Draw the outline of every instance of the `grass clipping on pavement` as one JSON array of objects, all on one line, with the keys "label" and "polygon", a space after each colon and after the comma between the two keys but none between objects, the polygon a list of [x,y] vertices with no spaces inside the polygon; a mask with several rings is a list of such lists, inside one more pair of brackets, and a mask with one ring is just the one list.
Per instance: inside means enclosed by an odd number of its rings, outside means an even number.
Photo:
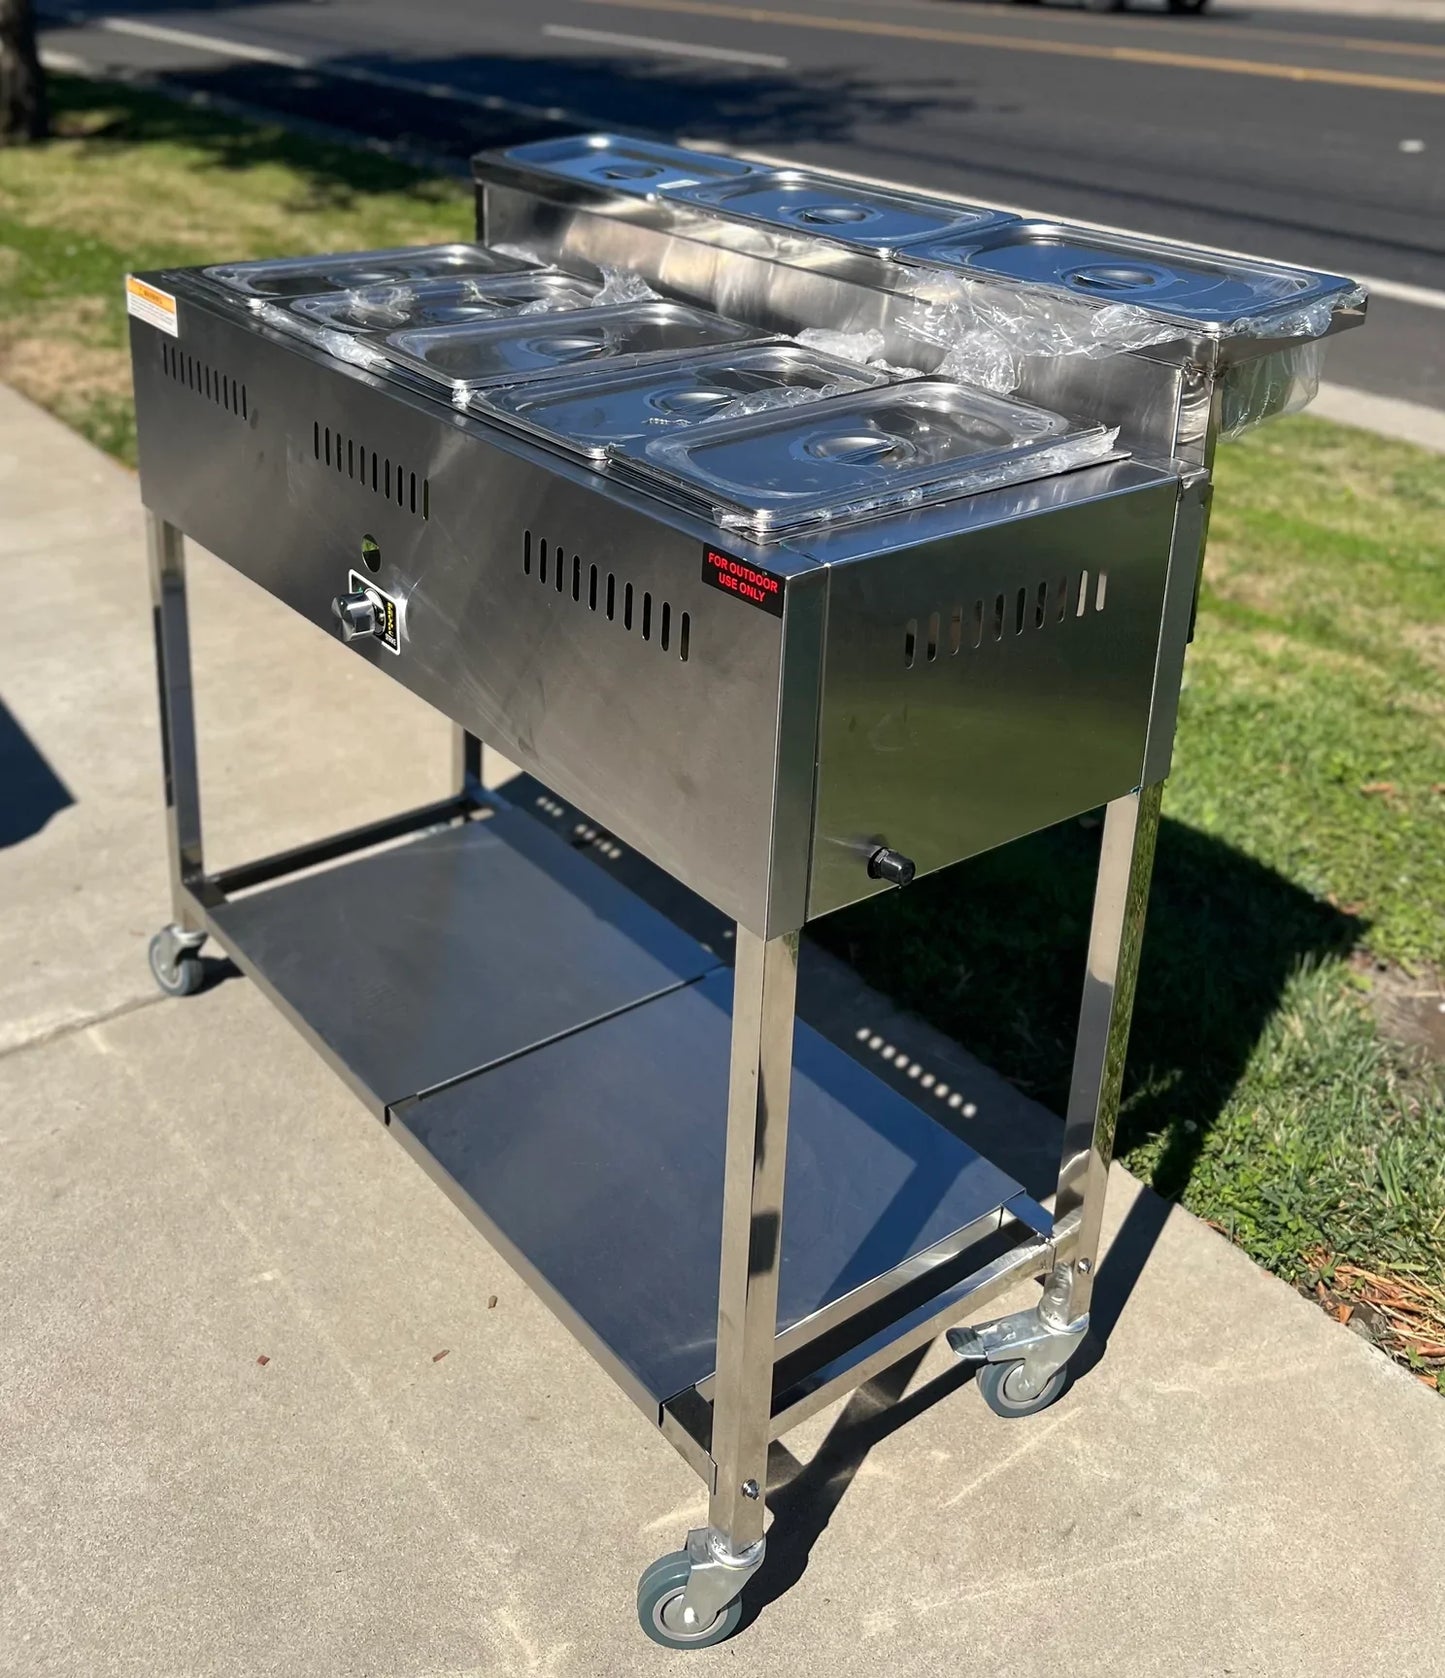
[{"label": "grass clipping on pavement", "polygon": [[[1220,452],[1213,532],[1161,836],[1119,1142],[1127,1165],[1445,1389],[1445,1015],[1431,1031],[1445,936],[1445,461],[1374,437],[1302,419],[1280,422]],[[121,276],[129,269],[452,239],[469,230],[470,192],[380,157],[217,116],[133,91],[55,77],[56,141],[0,154],[0,376],[126,462],[135,460]],[[818,924],[814,931],[877,983],[1058,1109],[1066,1094],[1098,827],[1071,822]]]}]

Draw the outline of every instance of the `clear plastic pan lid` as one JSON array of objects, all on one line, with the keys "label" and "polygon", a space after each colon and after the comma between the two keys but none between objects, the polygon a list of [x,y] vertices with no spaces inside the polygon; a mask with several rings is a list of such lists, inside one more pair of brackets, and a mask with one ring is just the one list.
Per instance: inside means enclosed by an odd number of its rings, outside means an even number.
[{"label": "clear plastic pan lid", "polygon": [[602,361],[630,365],[648,359],[768,337],[756,328],[685,305],[663,300],[547,315],[516,317],[498,322],[397,332],[384,339],[385,353],[394,360],[458,391],[554,375],[582,364]]},{"label": "clear plastic pan lid", "polygon": [[905,262],[1049,286],[1101,304],[1128,304],[1216,333],[1260,317],[1304,311],[1327,297],[1352,291],[1352,282],[1338,277],[1042,221],[1018,221],[981,234],[957,233],[910,246]]},{"label": "clear plastic pan lid", "polygon": [[668,479],[687,500],[709,506],[720,524],[748,529],[767,540],[812,523],[917,505],[1062,470],[1111,453],[1115,434],[1099,426],[1077,426],[1062,416],[1007,398],[942,381],[917,381],[821,402],[804,408],[694,428],[678,435],[625,446],[624,453],[648,475]]},{"label": "clear plastic pan lid", "polygon": [[426,247],[415,247],[256,261],[205,268],[207,277],[254,300],[289,298],[438,276],[504,274],[523,271],[533,265],[519,258],[506,256],[474,244],[457,243]]},{"label": "clear plastic pan lid", "polygon": [[791,344],[772,344],[612,372],[601,368],[576,379],[554,379],[538,384],[492,390],[476,398],[472,406],[485,415],[516,426],[589,459],[603,459],[624,442],[659,436],[685,427],[815,401],[823,397],[882,386],[888,375]]},{"label": "clear plastic pan lid", "polygon": [[545,269],[508,275],[476,276],[469,275],[408,282],[294,299],[286,305],[289,312],[320,327],[347,332],[378,333],[487,320],[524,310],[530,313],[585,308],[600,289],[599,283],[554,270]]},{"label": "clear plastic pan lid", "polygon": [[609,134],[585,134],[535,142],[509,149],[504,155],[509,162],[540,172],[593,185],[607,190],[646,195],[666,186],[712,181],[754,173],[755,167],[741,160]]},{"label": "clear plastic pan lid", "polygon": [[730,216],[881,254],[920,240],[976,231],[1015,219],[1001,212],[906,195],[871,191],[844,182],[794,171],[778,171],[731,181],[665,190],[664,197],[705,207]]}]

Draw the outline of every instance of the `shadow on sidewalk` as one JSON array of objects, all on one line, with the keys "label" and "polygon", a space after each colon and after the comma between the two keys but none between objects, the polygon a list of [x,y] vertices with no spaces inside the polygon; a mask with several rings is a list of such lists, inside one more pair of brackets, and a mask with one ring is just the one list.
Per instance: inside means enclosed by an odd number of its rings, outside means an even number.
[{"label": "shadow on sidewalk", "polygon": [[16,844],[40,832],[55,814],[75,803],[74,798],[2,700],[0,704],[0,832],[0,849]]}]

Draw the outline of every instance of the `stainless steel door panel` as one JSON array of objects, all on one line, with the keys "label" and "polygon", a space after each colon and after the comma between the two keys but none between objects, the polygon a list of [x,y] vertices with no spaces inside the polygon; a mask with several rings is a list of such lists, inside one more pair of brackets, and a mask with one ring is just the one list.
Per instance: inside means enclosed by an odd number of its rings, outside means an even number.
[{"label": "stainless steel door panel", "polygon": [[[332,600],[361,567],[362,537],[372,536],[382,555],[374,583],[396,599],[403,623],[399,656],[370,639],[350,647],[534,774],[734,918],[766,934],[770,914],[800,919],[808,826],[791,803],[793,906],[767,891],[775,839],[775,755],[778,746],[784,623],[702,583],[706,528],[615,491],[605,479],[479,427],[448,410],[202,309],[183,294],[179,343],[138,322],[133,326],[143,494],[153,510],[329,632]],[[810,661],[816,670],[823,573],[801,558],[773,557],[771,569],[812,575],[813,607],[802,601],[788,623],[815,640]],[[245,393],[245,417],[206,394],[225,389]],[[792,754],[811,767],[812,734],[800,745],[791,719]],[[668,608],[669,649],[661,648],[663,604]],[[614,615],[606,616],[607,577],[613,577]],[[600,578],[596,610],[591,605],[592,567]]]},{"label": "stainless steel door panel", "polygon": [[866,876],[867,857],[882,844],[905,854],[925,873],[1130,792],[1141,780],[1177,486],[1168,482],[892,554],[885,565],[830,565],[816,816],[808,907],[810,919],[888,888]]}]

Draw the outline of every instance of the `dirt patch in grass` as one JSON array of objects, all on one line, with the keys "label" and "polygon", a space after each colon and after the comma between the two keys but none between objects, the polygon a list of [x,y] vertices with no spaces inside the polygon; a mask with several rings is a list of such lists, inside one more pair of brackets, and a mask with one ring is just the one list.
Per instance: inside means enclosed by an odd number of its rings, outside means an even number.
[{"label": "dirt patch in grass", "polygon": [[126,407],[131,401],[131,373],[128,353],[122,348],[102,341],[106,335],[106,308],[99,299],[82,299],[17,319],[0,319],[0,379],[33,401],[85,430],[97,415]]},{"label": "dirt patch in grass", "polygon": [[1419,1049],[1440,1073],[1445,1077],[1445,975],[1428,967],[1414,973],[1360,953],[1352,964],[1365,988],[1373,1012],[1383,1031],[1396,1042]]}]

